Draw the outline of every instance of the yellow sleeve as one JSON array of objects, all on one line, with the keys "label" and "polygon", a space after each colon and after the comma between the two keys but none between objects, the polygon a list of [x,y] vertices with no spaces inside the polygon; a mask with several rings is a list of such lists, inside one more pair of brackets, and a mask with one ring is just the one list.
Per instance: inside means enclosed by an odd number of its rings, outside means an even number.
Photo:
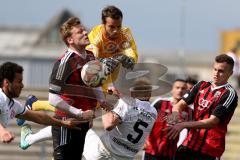
[{"label": "yellow sleeve", "polygon": [[94,27],[88,35],[88,36],[90,43],[86,48],[88,50],[92,52],[93,52],[93,53],[95,57],[99,57],[99,50],[100,46],[98,45],[102,45],[100,43],[101,40],[99,39],[101,39],[102,27],[103,26],[99,25],[95,27]]},{"label": "yellow sleeve", "polygon": [[37,101],[32,104],[32,110],[37,111],[41,110],[50,111],[54,112],[55,111],[55,107],[54,107],[51,105],[50,105],[48,101],[41,101],[39,100]]},{"label": "yellow sleeve", "polygon": [[137,48],[133,37],[131,32],[130,28],[126,28],[126,30],[124,34],[125,34],[125,37],[126,35],[129,43],[130,44],[126,44],[126,49],[123,51],[125,55],[126,55],[133,58],[135,61],[136,64],[138,61],[138,57]]}]

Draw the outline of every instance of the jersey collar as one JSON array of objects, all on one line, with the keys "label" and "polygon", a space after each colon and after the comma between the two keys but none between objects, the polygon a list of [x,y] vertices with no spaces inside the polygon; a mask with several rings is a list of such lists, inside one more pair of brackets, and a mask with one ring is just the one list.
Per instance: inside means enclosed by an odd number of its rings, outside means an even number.
[{"label": "jersey collar", "polygon": [[72,52],[78,55],[84,59],[85,59],[87,55],[86,50],[83,51],[85,52],[80,53],[69,48],[67,50],[68,52]]},{"label": "jersey collar", "polygon": [[213,82],[211,81],[210,83],[212,84],[211,87],[212,92],[214,90],[221,89],[219,88],[225,87],[229,85],[229,83],[226,83],[220,86],[213,87]]}]

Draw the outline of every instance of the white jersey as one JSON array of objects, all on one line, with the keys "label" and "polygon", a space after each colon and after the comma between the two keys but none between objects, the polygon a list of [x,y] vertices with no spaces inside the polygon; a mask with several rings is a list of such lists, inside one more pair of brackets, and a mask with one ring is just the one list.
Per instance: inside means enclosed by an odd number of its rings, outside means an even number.
[{"label": "white jersey", "polygon": [[118,156],[123,157],[134,158],[137,153],[143,146],[147,137],[149,134],[157,117],[157,112],[155,108],[150,105],[150,102],[142,101],[137,99],[129,98],[127,99],[120,99],[117,104],[117,106],[112,110],[121,117],[122,123],[118,125],[110,131],[105,131],[105,133],[100,137],[102,142],[107,149],[112,153]]},{"label": "white jersey", "polygon": [[9,99],[2,90],[1,88],[0,90],[0,122],[5,128],[10,123],[8,122],[16,116],[16,115],[20,114],[24,114],[26,110],[25,109],[19,102],[13,99]]}]

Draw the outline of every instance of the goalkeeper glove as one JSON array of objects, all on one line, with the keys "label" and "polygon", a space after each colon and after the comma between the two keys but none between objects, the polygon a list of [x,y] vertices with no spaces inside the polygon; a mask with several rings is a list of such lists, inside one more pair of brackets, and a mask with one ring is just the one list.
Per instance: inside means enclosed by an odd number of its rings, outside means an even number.
[{"label": "goalkeeper glove", "polygon": [[118,65],[118,63],[119,61],[115,59],[111,58],[100,58],[99,61],[104,64],[105,64],[106,68],[105,66],[105,71],[104,71],[106,75],[107,75],[111,74]]},{"label": "goalkeeper glove", "polygon": [[121,62],[123,67],[129,69],[133,69],[135,62],[133,58],[131,57],[129,57],[123,54],[116,56],[116,59]]}]

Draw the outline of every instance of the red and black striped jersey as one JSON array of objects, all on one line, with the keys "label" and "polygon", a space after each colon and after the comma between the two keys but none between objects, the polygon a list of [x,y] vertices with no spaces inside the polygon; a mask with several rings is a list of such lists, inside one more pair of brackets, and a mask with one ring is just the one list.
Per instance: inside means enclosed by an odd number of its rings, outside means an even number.
[{"label": "red and black striped jersey", "polygon": [[227,83],[227,84],[213,88],[212,82],[201,81],[193,87],[191,91],[183,96],[183,100],[188,104],[194,103],[194,107],[193,120],[196,121],[206,119],[213,115],[220,119],[220,123],[216,127],[209,129],[190,129],[189,133],[187,137],[183,143],[183,145],[195,151],[199,152],[216,157],[220,157],[224,151],[225,147],[225,138],[227,131],[227,126],[232,117],[238,101],[238,97],[236,92],[231,85]]},{"label": "red and black striped jersey", "polygon": [[[55,62],[50,78],[50,83],[49,92],[60,95],[62,99],[72,106],[83,110],[83,111],[94,108],[96,105],[96,100],[87,98],[86,97],[75,94],[76,90],[79,90],[79,94],[81,92],[86,92],[82,89],[84,91],[81,91],[81,86],[82,86],[86,87],[81,78],[81,70],[83,65],[90,61],[95,59],[95,58],[92,52],[88,51],[86,51],[84,55],[81,55],[70,50],[69,50]],[[59,116],[65,116],[67,115],[63,112],[57,109],[55,113]]]},{"label": "red and black striped jersey", "polygon": [[166,116],[171,114],[172,112],[172,104],[170,100],[160,100],[154,104],[154,106],[156,109],[158,113],[157,119],[155,122],[151,132],[147,139],[147,141],[145,151],[147,153],[155,156],[170,157],[170,158],[174,156],[177,148],[178,137],[174,140],[172,140],[168,139],[167,135],[167,131],[163,131],[163,129],[167,127],[167,123],[165,119]]}]

